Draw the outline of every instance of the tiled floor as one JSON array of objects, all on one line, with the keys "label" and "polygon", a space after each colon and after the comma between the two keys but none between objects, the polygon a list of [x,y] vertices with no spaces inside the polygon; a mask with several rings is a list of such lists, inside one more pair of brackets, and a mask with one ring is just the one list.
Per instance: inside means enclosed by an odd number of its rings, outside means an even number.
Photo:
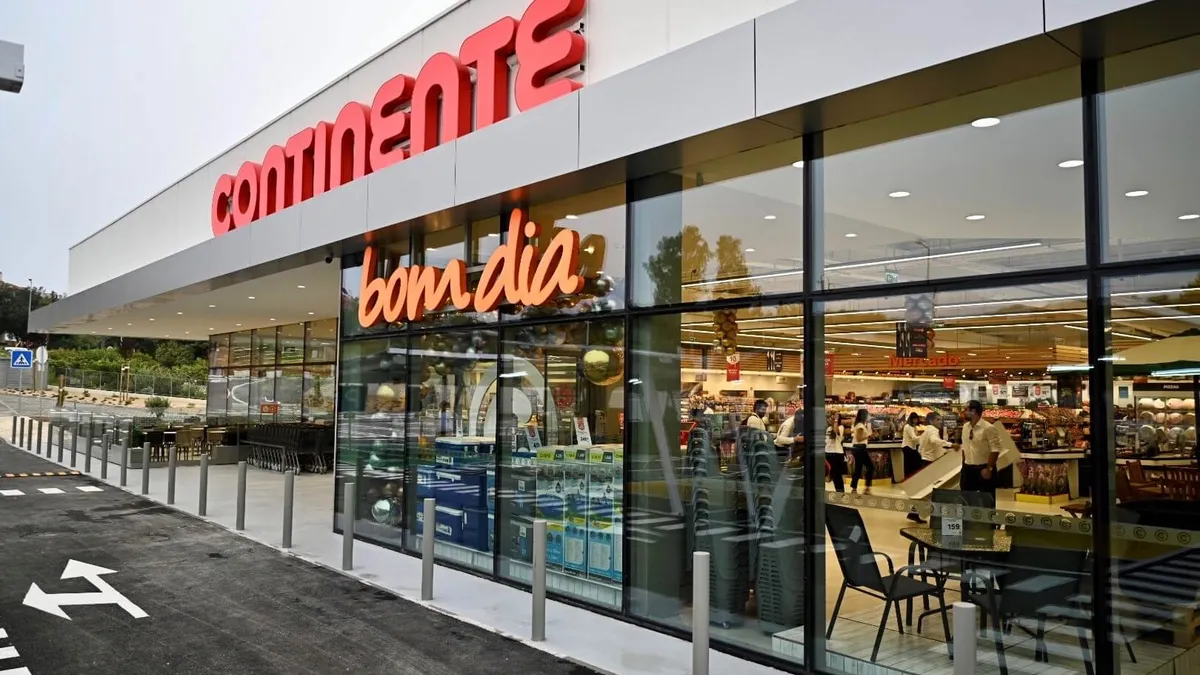
[{"label": "tiled floor", "polygon": [[[575,607],[551,602],[548,610],[547,641],[534,646],[615,673],[634,675],[685,675],[691,672],[691,644]],[[935,615],[926,619],[921,636],[907,625],[903,636],[897,631],[894,619],[889,620],[876,664],[867,664],[882,610],[882,602],[858,593],[847,593],[828,650],[830,670],[874,675],[951,675],[953,665],[947,655],[941,623]],[[446,568],[438,568],[435,598],[430,606],[465,620],[522,640],[529,635],[529,594]],[[341,538],[332,533],[333,477],[302,475],[296,479],[295,547],[291,554],[335,569],[341,565]],[[1015,675],[1065,675],[1085,672],[1075,629],[1052,628],[1047,639],[1051,663],[1034,662],[1032,639],[1018,628],[1004,638],[1009,672]],[[356,544],[354,576],[416,601],[419,596],[420,560],[361,542]],[[245,536],[277,548],[281,539],[282,477],[268,471],[250,470]],[[711,636],[788,658],[802,657],[802,629],[766,634],[750,623],[730,630],[713,626]],[[874,549],[889,554],[899,566],[907,562],[909,543],[898,530],[909,524],[901,513],[879,509],[861,509]],[[213,466],[210,471],[207,520],[233,528],[236,466]],[[1181,675],[1185,670],[1158,670],[1184,651],[1156,642],[1140,639],[1133,645],[1139,661],[1134,665],[1122,651],[1122,675]],[[199,468],[179,467],[176,507],[190,513],[197,512]],[[758,675],[780,672],[714,652],[711,671]],[[825,567],[826,615],[831,614],[842,579],[834,553],[829,546]],[[998,673],[992,635],[979,635],[976,641],[980,673]],[[150,499],[166,502],[166,469],[151,469]],[[1024,512],[1060,514],[1058,507],[1021,503],[1010,507]],[[904,496],[891,486],[881,485],[875,488],[876,496]],[[141,471],[130,471],[131,491],[139,491]],[[691,619],[685,610],[675,624],[686,629]],[[110,469],[108,484],[115,484],[117,472]],[[1198,657],[1189,654],[1178,661],[1185,664]],[[947,593],[948,604],[957,599],[955,592]],[[0,422],[0,434],[8,432]]]}]

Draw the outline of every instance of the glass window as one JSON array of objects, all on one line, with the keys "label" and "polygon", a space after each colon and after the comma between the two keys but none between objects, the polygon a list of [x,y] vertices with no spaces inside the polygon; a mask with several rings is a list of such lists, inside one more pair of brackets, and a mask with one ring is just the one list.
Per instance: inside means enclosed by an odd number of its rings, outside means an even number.
[{"label": "glass window", "polygon": [[230,361],[230,365],[237,367],[242,367],[251,365],[253,347],[251,330],[246,330],[231,334]]},{"label": "glass window", "polygon": [[[343,344],[339,369],[337,466],[339,475],[356,479],[359,510],[356,531],[368,538],[398,546],[403,544],[404,510],[407,483],[405,463],[405,402],[408,391],[407,338],[392,338],[351,341]],[[305,398],[315,396],[316,377],[315,373]],[[336,508],[340,513],[345,503],[339,493]],[[338,481],[338,492],[343,484]]]},{"label": "glass window", "polygon": [[626,289],[625,272],[626,186],[622,184],[555,202],[531,205],[529,219],[542,228],[534,243],[542,249],[562,230],[569,229],[579,233],[581,274],[587,281],[583,291],[573,297],[560,297],[556,304],[539,308],[525,308],[516,316],[521,318],[554,314],[573,314],[611,312],[624,307]]},{"label": "glass window", "polygon": [[1194,624],[1179,624],[1179,617],[1191,617],[1196,581],[1191,571],[1200,559],[1200,528],[1194,515],[1200,502],[1200,473],[1197,469],[1196,409],[1200,399],[1200,270],[1183,273],[1134,276],[1112,279],[1107,285],[1109,304],[1105,381],[1111,379],[1113,394],[1112,414],[1096,410],[1092,423],[1111,425],[1113,447],[1106,450],[1108,466],[1113,467],[1110,493],[1112,577],[1117,607],[1127,600],[1144,610],[1133,617],[1124,612],[1115,619],[1114,641],[1120,657],[1119,672],[1130,673],[1148,669],[1181,672],[1191,670],[1188,648],[1195,643]]},{"label": "glass window", "polygon": [[226,369],[211,369],[209,374],[207,391],[206,414],[215,424],[222,424],[227,414],[227,404],[229,397],[229,381]]},{"label": "glass window", "polygon": [[646,179],[634,185],[631,210],[633,245],[633,303],[644,306],[703,301],[801,291],[803,210],[801,144],[797,139]]},{"label": "glass window", "polygon": [[[466,243],[467,231],[465,226],[457,226],[447,229],[414,234],[414,247],[424,259],[420,262],[423,266],[444,269],[452,260],[468,260]],[[442,311],[427,313],[417,325],[421,327],[440,326],[452,327],[481,323],[491,323],[497,321],[497,312],[482,313],[471,311],[460,311],[448,304]],[[475,289],[483,267],[478,266],[468,273],[468,289]]]},{"label": "glass window", "polygon": [[1200,253],[1200,200],[1196,194],[1194,177],[1200,169],[1200,134],[1196,134],[1197,122],[1193,113],[1200,101],[1200,38],[1189,38],[1107,60],[1103,66],[1109,92],[1103,96],[1105,129],[1109,260],[1151,259]]},{"label": "glass window", "polygon": [[[362,328],[358,319],[359,296],[362,283],[362,269],[364,254],[360,253],[352,256],[345,256],[343,260],[342,283],[340,300],[341,314],[340,326],[344,336],[354,336],[366,334],[387,332],[400,327],[381,323],[369,331]],[[410,266],[412,262],[409,239],[405,238],[398,241],[377,241],[375,245],[381,249],[377,262],[376,277],[387,279],[396,268]]]},{"label": "glass window", "polygon": [[823,289],[1062,267],[1084,263],[1084,204],[1082,158],[1082,109],[1077,68],[828,131],[824,137],[824,253]]},{"label": "glass window", "polygon": [[499,534],[502,575],[531,584],[532,524],[535,518],[547,519],[548,588],[554,591],[615,609],[621,608],[623,513],[625,351],[623,320],[602,320],[506,330],[499,401],[501,457],[504,462]]},{"label": "glass window", "polygon": [[493,565],[488,514],[488,489],[495,482],[495,451],[497,420],[497,334],[495,330],[456,330],[414,337],[410,356],[408,448],[411,483],[416,485],[408,502],[411,533],[409,548],[419,550],[421,533],[425,532],[419,500],[429,497],[437,499],[436,556],[491,573]]},{"label": "glass window", "polygon": [[279,412],[275,420],[281,422],[296,422],[301,421],[304,380],[304,366],[285,366],[276,371],[275,390],[275,398],[279,406]]},{"label": "glass window", "polygon": [[276,327],[254,329],[252,336],[252,353],[251,357],[253,365],[274,366],[277,358],[276,351]]},{"label": "glass window", "polygon": [[303,421],[322,423],[332,423],[334,409],[333,392],[335,384],[333,379],[334,371],[332,365],[309,365],[304,368]]},{"label": "glass window", "polygon": [[303,363],[305,355],[305,324],[299,323],[286,325],[279,327],[279,364],[296,364]]},{"label": "glass window", "polygon": [[628,418],[631,440],[627,459],[631,480],[625,524],[631,537],[630,613],[651,621],[689,631],[691,622],[690,558],[693,550],[710,552],[714,585],[709,592],[712,639],[777,657],[800,660],[799,638],[805,618],[801,539],[804,504],[801,475],[806,445],[802,401],[802,322],[800,305],[785,305],[645,317],[633,320]]},{"label": "glass window", "polygon": [[218,368],[226,367],[230,365],[230,355],[229,351],[230,341],[230,336],[226,334],[210,336],[209,344],[209,367]]},{"label": "glass window", "polygon": [[[1086,287],[1083,281],[842,301],[817,305],[824,322],[825,373],[817,382],[824,395],[824,445],[828,482],[812,502],[825,529],[827,559],[814,573],[825,597],[817,599],[818,621],[828,632],[823,669],[847,673],[865,672],[867,662],[907,674],[952,667],[942,607],[961,600],[975,603],[991,627],[975,636],[980,662],[996,662],[996,626],[1011,625],[1001,638],[1010,672],[1037,660],[1040,640],[1064,673],[1085,671],[1079,639],[1091,586],[1092,520],[1084,508],[1089,488]],[[866,591],[887,597],[894,571],[902,575],[915,602],[888,603]],[[937,571],[924,574],[903,571],[905,564],[929,560]],[[796,640],[778,632],[776,640]]]},{"label": "glass window", "polygon": [[278,402],[276,387],[278,371],[274,369],[254,368],[250,370],[248,388],[248,408],[251,421],[258,422],[265,422],[278,421],[283,412],[281,407],[278,413],[270,413],[270,406]]},{"label": "glass window", "polygon": [[473,265],[485,264],[492,254],[498,249],[503,237],[501,219],[497,216],[471,223],[471,254],[468,262]]},{"label": "glass window", "polygon": [[[251,371],[246,368],[232,368],[227,371],[229,375],[228,382],[228,398],[227,411],[231,423],[245,423],[248,419],[252,398],[250,393],[251,383]],[[258,415],[257,401],[254,401],[254,407],[255,421]]]},{"label": "glass window", "polygon": [[331,363],[337,360],[337,337],[338,323],[336,319],[327,319],[308,323],[307,344],[306,350],[307,354],[306,361],[310,363]]}]

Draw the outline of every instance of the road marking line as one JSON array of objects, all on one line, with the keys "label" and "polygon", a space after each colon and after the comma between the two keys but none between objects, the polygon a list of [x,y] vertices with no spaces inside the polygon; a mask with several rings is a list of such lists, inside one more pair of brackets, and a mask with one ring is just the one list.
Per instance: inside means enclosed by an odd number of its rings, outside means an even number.
[{"label": "road marking line", "polygon": [[15,647],[0,647],[0,660],[4,660],[19,657],[19,653]]},{"label": "road marking line", "polygon": [[32,675],[31,671],[24,667],[20,667],[22,668],[11,669],[0,671],[0,675]]},{"label": "road marking line", "polygon": [[38,491],[44,494],[64,494],[64,491],[58,488],[40,488]]},{"label": "road marking line", "polygon": [[15,496],[23,496],[26,494],[20,490],[0,490],[0,496],[10,497]]},{"label": "road marking line", "polygon": [[77,486],[76,489],[82,492],[101,492],[104,490],[98,487],[92,486]]}]

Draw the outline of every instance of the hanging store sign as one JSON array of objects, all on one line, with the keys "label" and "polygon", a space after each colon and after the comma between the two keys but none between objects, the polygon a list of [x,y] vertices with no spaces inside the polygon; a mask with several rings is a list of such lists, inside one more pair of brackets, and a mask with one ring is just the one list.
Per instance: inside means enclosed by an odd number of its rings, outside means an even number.
[{"label": "hanging store sign", "polygon": [[211,227],[217,237],[391,165],[508,118],[510,72],[516,67],[514,99],[519,111],[525,111],[578,90],[583,84],[563,75],[582,66],[587,41],[569,25],[583,14],[587,0],[532,0],[520,20],[506,16],[464,40],[457,55],[441,52],[430,57],[415,77],[402,73],[385,82],[376,92],[370,105],[359,102],[346,103],[332,124],[324,121],[293,134],[284,145],[270,146],[260,163],[245,161],[235,174],[218,177],[211,204]]},{"label": "hanging store sign", "polygon": [[736,382],[740,381],[740,355],[736,353],[726,356],[726,378],[727,382]]},{"label": "hanging store sign", "polygon": [[956,367],[963,365],[960,357],[949,355],[945,355],[932,358],[905,358],[894,356],[888,356],[889,367],[896,368],[933,368]]},{"label": "hanging store sign", "polygon": [[376,277],[379,253],[374,245],[365,250],[359,294],[358,317],[361,327],[370,328],[382,322],[420,321],[427,312],[438,311],[451,304],[460,311],[490,312],[499,308],[502,300],[514,305],[540,306],[559,295],[574,295],[583,289],[585,281],[580,272],[580,235],[571,229],[561,229],[541,252],[527,240],[536,239],[541,230],[534,222],[525,222],[523,211],[513,210],[506,243],[499,245],[484,267],[475,290],[468,291],[467,263],[460,259],[453,260],[444,268],[416,266],[396,269],[387,279]]}]

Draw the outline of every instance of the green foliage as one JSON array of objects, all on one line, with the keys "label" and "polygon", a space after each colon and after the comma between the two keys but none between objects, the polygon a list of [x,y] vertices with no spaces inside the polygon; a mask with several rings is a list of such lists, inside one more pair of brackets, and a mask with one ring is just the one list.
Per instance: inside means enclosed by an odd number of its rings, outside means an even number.
[{"label": "green foliage", "polygon": [[145,403],[145,407],[151,411],[155,416],[161,418],[169,407],[169,400],[163,397],[155,396],[146,399]]}]

